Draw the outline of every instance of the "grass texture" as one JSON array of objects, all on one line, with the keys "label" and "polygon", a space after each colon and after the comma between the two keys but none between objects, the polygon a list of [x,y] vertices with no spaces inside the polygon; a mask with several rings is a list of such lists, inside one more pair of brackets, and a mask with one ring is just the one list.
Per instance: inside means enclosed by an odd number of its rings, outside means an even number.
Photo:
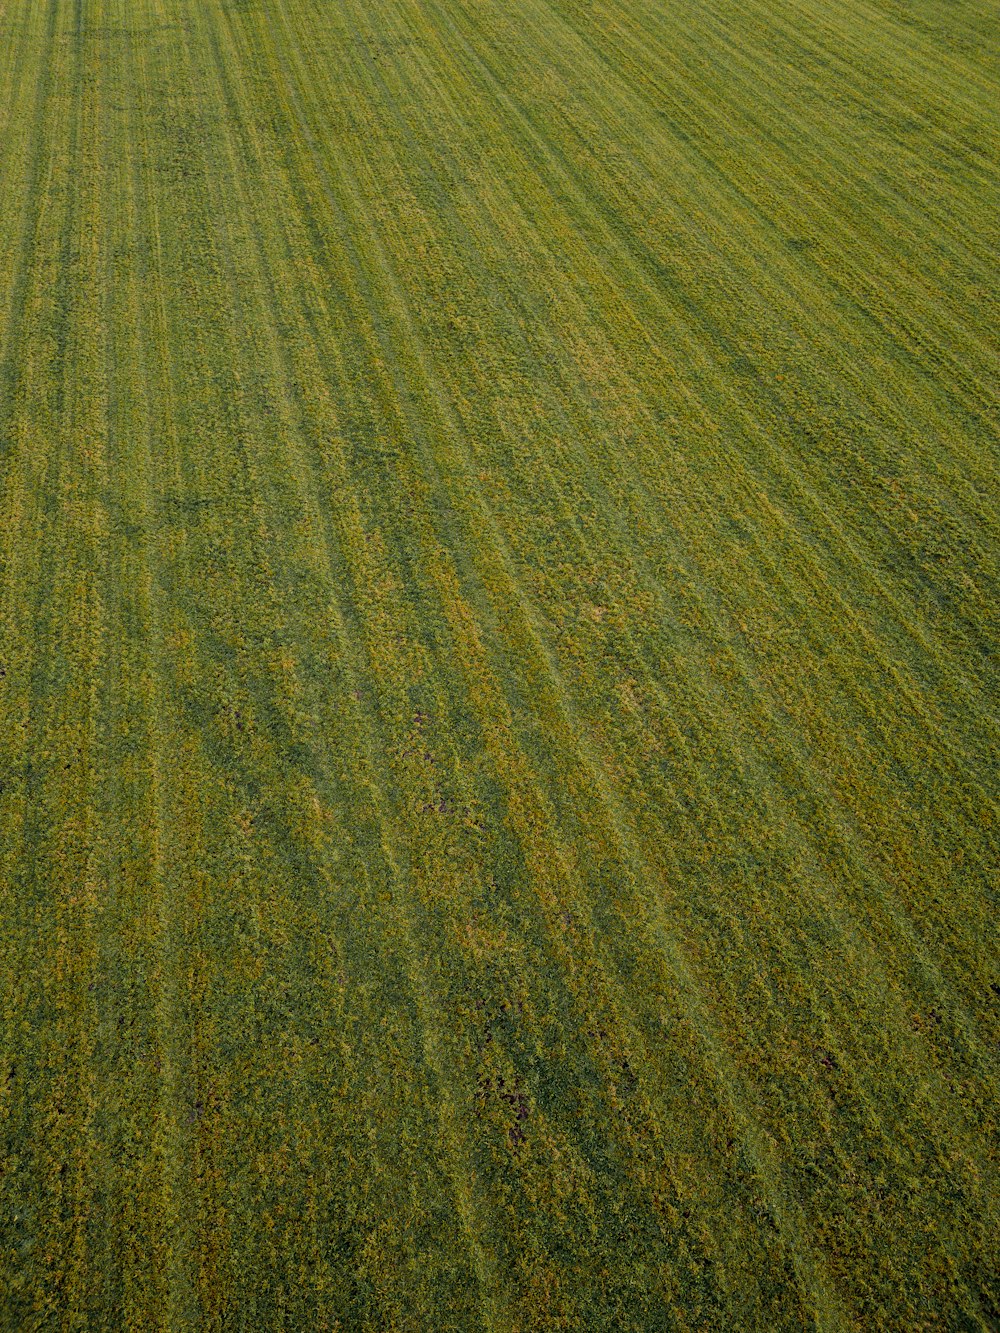
[{"label": "grass texture", "polygon": [[1000,1329],[1000,959],[996,929],[1000,610],[1000,12],[981,0],[2,0],[0,36],[0,1326],[5,1330],[858,1330]]}]

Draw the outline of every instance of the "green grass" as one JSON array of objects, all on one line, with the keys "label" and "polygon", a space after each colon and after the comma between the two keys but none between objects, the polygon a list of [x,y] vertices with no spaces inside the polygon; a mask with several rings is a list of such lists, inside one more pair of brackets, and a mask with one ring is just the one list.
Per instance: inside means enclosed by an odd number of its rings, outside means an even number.
[{"label": "green grass", "polygon": [[980,1330],[1000,1328],[1000,958],[996,930],[1000,608],[1000,18],[989,0],[3,0],[0,6],[0,1327],[4,1330]]}]

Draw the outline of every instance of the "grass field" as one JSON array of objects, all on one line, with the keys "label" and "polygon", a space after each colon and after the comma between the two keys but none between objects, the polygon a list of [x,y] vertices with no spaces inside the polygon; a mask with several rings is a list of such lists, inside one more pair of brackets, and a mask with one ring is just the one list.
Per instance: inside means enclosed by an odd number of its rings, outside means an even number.
[{"label": "grass field", "polygon": [[1000,970],[996,910],[1000,836],[1000,11],[980,0],[1,0],[0,42],[0,1330],[980,1330],[1000,1328]]}]

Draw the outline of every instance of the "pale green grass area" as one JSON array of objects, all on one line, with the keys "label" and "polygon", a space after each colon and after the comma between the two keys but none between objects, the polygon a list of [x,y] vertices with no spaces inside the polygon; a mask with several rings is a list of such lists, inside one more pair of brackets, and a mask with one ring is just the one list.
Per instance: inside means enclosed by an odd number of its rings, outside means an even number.
[{"label": "pale green grass area", "polygon": [[996,930],[1000,609],[1000,12],[983,0],[7,0],[0,8],[0,1330],[327,1330],[983,1330],[1000,1328],[1000,958]]}]

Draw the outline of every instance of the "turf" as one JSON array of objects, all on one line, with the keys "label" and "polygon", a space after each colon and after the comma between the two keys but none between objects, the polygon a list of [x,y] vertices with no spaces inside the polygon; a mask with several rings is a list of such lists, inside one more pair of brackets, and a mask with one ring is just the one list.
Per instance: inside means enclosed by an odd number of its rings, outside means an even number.
[{"label": "turf", "polygon": [[1000,957],[996,933],[1000,608],[1000,15],[987,0],[3,0],[0,24],[0,1326],[5,1330],[979,1330],[1000,1328]]}]

